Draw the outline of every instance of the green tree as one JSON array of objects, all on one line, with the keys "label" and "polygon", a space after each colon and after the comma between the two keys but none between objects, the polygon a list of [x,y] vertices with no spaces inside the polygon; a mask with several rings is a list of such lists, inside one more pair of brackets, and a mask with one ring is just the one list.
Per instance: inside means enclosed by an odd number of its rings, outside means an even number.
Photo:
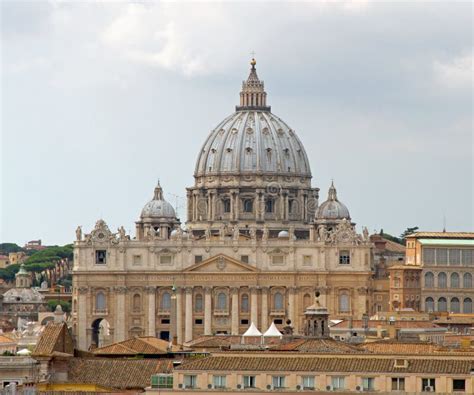
[{"label": "green tree", "polygon": [[16,252],[23,251],[24,249],[16,244],[14,243],[0,243],[0,254],[3,255],[7,255],[12,252]]},{"label": "green tree", "polygon": [[416,232],[420,228],[417,226],[413,227],[409,227],[400,235],[400,239],[401,239],[403,244],[407,243],[406,242],[406,237],[411,234]]},{"label": "green tree", "polygon": [[379,234],[383,237],[383,238],[394,242],[399,244],[404,245],[404,242],[399,238],[390,234],[386,233],[385,234],[382,228]]},{"label": "green tree", "polygon": [[0,271],[0,278],[6,281],[10,282],[14,280],[16,274],[19,270],[21,265],[17,264],[11,264],[5,268],[1,268]]}]

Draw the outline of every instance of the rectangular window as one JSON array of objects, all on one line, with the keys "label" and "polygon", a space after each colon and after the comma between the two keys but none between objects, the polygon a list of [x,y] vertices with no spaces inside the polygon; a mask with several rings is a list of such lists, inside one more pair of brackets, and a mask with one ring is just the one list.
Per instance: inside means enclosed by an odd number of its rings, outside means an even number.
[{"label": "rectangular window", "polygon": [[405,389],[405,378],[401,377],[392,377],[392,391],[404,391]]},{"label": "rectangular window", "polygon": [[460,265],[461,261],[460,260],[460,249],[450,249],[449,252],[449,265],[451,265],[455,266]]},{"label": "rectangular window", "polygon": [[196,375],[184,375],[184,388],[197,388],[197,379]]},{"label": "rectangular window", "polygon": [[226,386],[226,376],[224,375],[214,375],[213,378],[213,384],[214,388],[225,388]]},{"label": "rectangular window", "polygon": [[247,376],[243,376],[243,384],[244,388],[256,388],[256,376],[249,376],[245,375]]},{"label": "rectangular window", "polygon": [[106,250],[96,250],[96,264],[106,264],[106,254],[107,254]]},{"label": "rectangular window", "polygon": [[466,387],[465,383],[465,379],[453,379],[453,392],[465,392]]},{"label": "rectangular window", "polygon": [[336,390],[344,389],[345,387],[345,377],[339,376],[335,376],[331,378],[331,383],[332,387]]},{"label": "rectangular window", "polygon": [[315,380],[314,376],[303,376],[302,379],[302,385],[303,389],[307,389],[311,390],[315,388]]},{"label": "rectangular window", "polygon": [[168,265],[172,264],[172,256],[170,255],[160,255],[160,264],[164,265]]},{"label": "rectangular window", "polygon": [[339,264],[344,265],[350,264],[350,251],[345,250],[341,250],[339,254]]},{"label": "rectangular window", "polygon": [[268,213],[273,213],[274,211],[274,200],[272,199],[267,199],[265,202],[265,212]]},{"label": "rectangular window", "polygon": [[276,325],[281,325],[283,324],[283,320],[281,319],[275,319],[274,322]]},{"label": "rectangular window", "polygon": [[170,319],[161,319],[161,324],[166,324],[164,325],[170,324]]},{"label": "rectangular window", "polygon": [[249,263],[249,256],[247,255],[241,255],[241,262],[245,263]]},{"label": "rectangular window", "polygon": [[141,255],[133,255],[133,264],[134,266],[138,266],[141,265]]},{"label": "rectangular window", "polygon": [[423,248],[422,252],[423,254],[423,263],[426,264],[435,264],[435,249],[433,248]]},{"label": "rectangular window", "polygon": [[462,252],[462,265],[467,266],[472,266],[474,263],[474,250],[467,249],[463,249]]},{"label": "rectangular window", "polygon": [[249,324],[249,320],[247,319],[243,319],[240,321],[241,325],[247,325]]},{"label": "rectangular window", "polygon": [[312,256],[310,255],[304,255],[303,258],[303,265],[306,266],[311,266],[312,262]]},{"label": "rectangular window", "polygon": [[195,263],[199,263],[202,262],[203,258],[202,260],[202,255],[195,255],[194,259],[195,261]]},{"label": "rectangular window", "polygon": [[434,392],[435,390],[435,379],[433,378],[422,378],[422,386],[421,391],[424,392]]},{"label": "rectangular window", "polygon": [[203,323],[203,319],[195,319],[195,325],[202,325]]},{"label": "rectangular window", "polygon": [[151,387],[154,388],[173,388],[173,379],[172,375],[166,375],[160,374],[158,375],[152,375],[151,378]]},{"label": "rectangular window", "polygon": [[372,377],[364,377],[362,380],[362,386],[364,391],[373,391],[375,387],[374,385],[375,383],[375,379]]},{"label": "rectangular window", "polygon": [[282,255],[275,255],[271,257],[273,266],[274,265],[283,265],[284,263],[284,256]]},{"label": "rectangular window", "polygon": [[447,263],[447,249],[445,248],[440,248],[436,249],[436,259],[437,265],[446,265]]},{"label": "rectangular window", "polygon": [[272,376],[272,384],[273,388],[277,389],[280,388],[285,388],[285,376]]}]

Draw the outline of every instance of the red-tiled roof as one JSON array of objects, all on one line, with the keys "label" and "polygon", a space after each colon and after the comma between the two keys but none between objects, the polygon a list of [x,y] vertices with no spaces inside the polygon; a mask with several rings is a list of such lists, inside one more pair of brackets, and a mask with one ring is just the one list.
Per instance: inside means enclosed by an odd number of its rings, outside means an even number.
[{"label": "red-tiled roof", "polygon": [[[407,328],[418,328],[416,329],[425,328],[441,328],[433,322],[427,321],[398,320],[393,323],[396,329]],[[378,325],[382,325],[383,327],[388,325],[387,321],[375,320],[369,320],[368,323],[369,328],[377,328]],[[350,320],[346,320],[332,326],[331,329],[338,329],[349,328],[350,324]],[[352,320],[352,328],[362,328],[363,324],[362,320]]]},{"label": "red-tiled roof", "polygon": [[178,351],[179,349],[174,345],[170,351],[169,348],[169,343],[170,342],[153,337],[138,337],[115,343],[93,350],[94,355],[126,355],[149,354],[166,354],[172,351]]},{"label": "red-tiled roof", "polygon": [[426,238],[441,238],[446,239],[450,238],[455,239],[474,239],[474,232],[417,232],[407,236],[407,237]]},{"label": "red-tiled roof", "polygon": [[74,354],[74,349],[72,337],[65,323],[48,322],[41,335],[34,351],[32,355],[52,355],[53,352],[58,352],[70,354]]}]

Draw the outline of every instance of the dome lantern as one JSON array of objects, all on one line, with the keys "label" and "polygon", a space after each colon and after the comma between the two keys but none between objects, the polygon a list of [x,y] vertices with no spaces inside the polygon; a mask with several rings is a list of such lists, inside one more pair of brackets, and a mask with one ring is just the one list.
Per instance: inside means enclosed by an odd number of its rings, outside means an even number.
[{"label": "dome lantern", "polygon": [[236,107],[236,111],[254,110],[271,112],[271,107],[266,105],[266,93],[264,89],[264,82],[259,80],[256,70],[256,61],[253,57],[250,63],[251,65],[250,73],[246,81],[243,81],[242,86],[242,90],[240,93],[240,105]]},{"label": "dome lantern", "polygon": [[328,191],[328,196],[327,200],[320,205],[316,211],[315,218],[317,222],[330,222],[339,221],[344,219],[349,220],[351,219],[349,211],[347,207],[343,203],[338,200],[337,196],[337,192],[333,180],[330,187]]}]

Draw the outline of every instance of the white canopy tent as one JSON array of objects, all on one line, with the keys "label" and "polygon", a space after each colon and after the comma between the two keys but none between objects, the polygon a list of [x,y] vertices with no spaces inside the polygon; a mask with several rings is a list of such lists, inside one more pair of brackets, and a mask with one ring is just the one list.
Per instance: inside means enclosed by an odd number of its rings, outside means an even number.
[{"label": "white canopy tent", "polygon": [[265,337],[282,337],[282,333],[279,331],[274,322],[272,322],[272,323],[265,333],[262,335]]},{"label": "white canopy tent", "polygon": [[253,322],[252,322],[250,326],[247,330],[242,336],[244,337],[255,336],[262,336],[262,334],[257,328]]}]

